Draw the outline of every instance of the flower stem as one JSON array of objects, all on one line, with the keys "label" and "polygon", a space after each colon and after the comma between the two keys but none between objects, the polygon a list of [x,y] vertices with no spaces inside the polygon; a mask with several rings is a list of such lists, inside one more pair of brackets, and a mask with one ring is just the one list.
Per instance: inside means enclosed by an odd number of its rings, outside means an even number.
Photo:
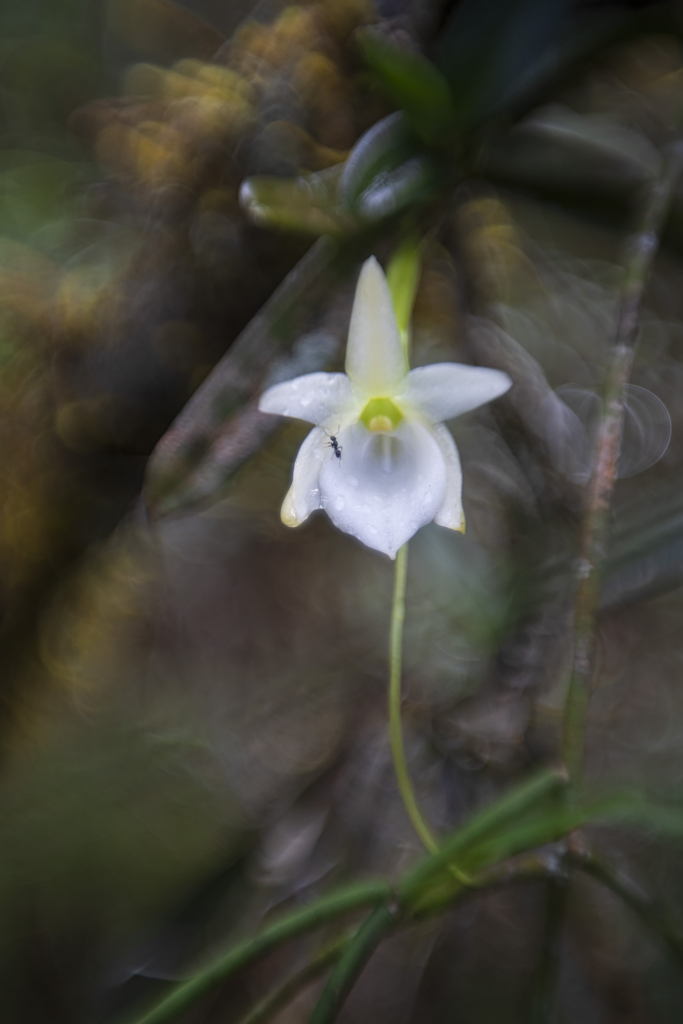
[{"label": "flower stem", "polygon": [[564,712],[563,758],[574,790],[580,789],[584,757],[587,711],[595,672],[597,619],[600,595],[600,584],[608,534],[609,510],[617,474],[624,414],[624,390],[629,378],[637,344],[640,305],[672,199],[683,168],[683,145],[677,142],[664,153],[660,177],[651,190],[644,212],[640,231],[632,238],[622,286],[614,346],[604,385],[603,410],[598,427],[592,474],[589,483],[581,533],[580,556],[577,567],[577,587],[575,603],[574,650],[571,678]]},{"label": "flower stem", "polygon": [[401,712],[401,684],[403,629],[405,617],[405,602],[408,550],[407,543],[398,550],[395,565],[395,576],[390,633],[389,656],[389,717],[391,750],[395,774],[399,790],[405,809],[412,824],[427,850],[433,854],[439,846],[420,812],[409,775],[404,746]]}]

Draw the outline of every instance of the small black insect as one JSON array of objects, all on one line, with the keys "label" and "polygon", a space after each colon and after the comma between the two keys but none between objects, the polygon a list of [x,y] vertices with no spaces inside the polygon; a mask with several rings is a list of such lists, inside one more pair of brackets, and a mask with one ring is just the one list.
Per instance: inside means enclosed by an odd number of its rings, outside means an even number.
[{"label": "small black insect", "polygon": [[336,435],[328,435],[330,440],[327,447],[331,447],[335,456],[338,460],[341,460],[343,447],[339,445]]}]

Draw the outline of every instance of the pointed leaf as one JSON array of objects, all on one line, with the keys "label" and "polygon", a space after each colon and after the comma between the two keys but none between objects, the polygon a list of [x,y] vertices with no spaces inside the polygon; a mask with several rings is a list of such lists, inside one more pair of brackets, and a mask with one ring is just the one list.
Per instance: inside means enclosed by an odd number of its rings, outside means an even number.
[{"label": "pointed leaf", "polygon": [[456,8],[443,34],[437,63],[448,81],[453,94],[460,126],[465,130],[470,129],[510,102],[543,70],[555,53],[553,48],[562,31],[569,6],[567,0],[519,0],[515,4],[505,0],[463,0]]},{"label": "pointed leaf", "polygon": [[338,193],[340,203],[352,209],[356,209],[359,198],[371,185],[375,181],[391,173],[416,154],[416,147],[407,121],[402,112],[397,112],[382,119],[365,132],[357,141],[343,166],[339,180]]},{"label": "pointed leaf", "polygon": [[428,145],[440,148],[452,139],[455,122],[455,107],[448,83],[439,70],[428,60],[418,53],[398,48],[372,31],[366,31],[360,34],[360,45],[365,58],[390,96],[405,113],[418,138]]},{"label": "pointed leaf", "polygon": [[342,235],[351,231],[356,227],[355,218],[337,200],[337,188],[341,170],[340,165],[319,172],[295,178],[280,178],[268,176],[259,176],[246,179],[240,189],[240,203],[252,220],[259,225],[285,230],[314,234]]}]

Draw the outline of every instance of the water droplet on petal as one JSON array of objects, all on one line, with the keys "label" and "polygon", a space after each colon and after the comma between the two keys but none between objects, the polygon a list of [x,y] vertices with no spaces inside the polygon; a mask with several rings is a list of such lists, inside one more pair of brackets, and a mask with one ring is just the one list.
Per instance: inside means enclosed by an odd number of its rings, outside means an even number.
[{"label": "water droplet on petal", "polygon": [[351,475],[346,479],[348,479],[348,483],[353,487],[359,487],[359,482],[358,480],[355,476]]},{"label": "water droplet on petal", "polygon": [[342,496],[338,496],[335,500],[334,503],[335,508],[340,511],[345,508],[345,500]]},{"label": "water droplet on petal", "polygon": [[309,395],[301,396],[300,403],[301,407],[306,407],[310,405],[312,401],[312,397]]}]

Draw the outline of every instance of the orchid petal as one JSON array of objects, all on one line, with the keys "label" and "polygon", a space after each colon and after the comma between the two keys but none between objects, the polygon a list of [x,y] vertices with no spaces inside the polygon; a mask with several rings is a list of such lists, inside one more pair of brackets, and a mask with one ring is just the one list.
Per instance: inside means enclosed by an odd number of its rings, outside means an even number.
[{"label": "orchid petal", "polygon": [[354,394],[352,385],[346,374],[334,373],[316,372],[274,385],[265,391],[258,402],[260,412],[275,414],[300,419],[318,425],[326,424],[339,417],[354,404]]},{"label": "orchid petal", "polygon": [[462,503],[462,472],[458,450],[454,440],[448,429],[441,424],[436,424],[430,431],[441,450],[446,466],[446,490],[443,502],[433,519],[438,525],[461,532],[465,532],[465,520]]},{"label": "orchid petal", "polygon": [[394,558],[399,548],[422,526],[431,521],[443,505],[447,489],[447,467],[440,445],[431,431],[417,423],[403,421],[394,432],[370,432],[359,422],[346,428],[337,437],[343,456],[338,460],[332,451],[324,462],[320,475],[320,495],[322,506],[336,526],[365,544]]},{"label": "orchid petal", "polygon": [[357,387],[370,397],[391,396],[399,383],[408,371],[407,355],[402,344],[389,288],[383,271],[375,258],[371,257],[364,263],[358,280],[350,322],[346,359],[346,372]]},{"label": "orchid petal", "polygon": [[497,370],[454,363],[439,363],[417,368],[409,372],[396,396],[397,401],[423,414],[436,423],[456,417],[498,397],[507,391],[513,382],[506,373]]},{"label": "orchid petal", "polygon": [[319,483],[320,473],[329,443],[324,429],[316,427],[308,435],[301,446],[294,464],[293,481],[282,505],[281,517],[284,524],[291,527],[296,527],[305,521],[312,512],[321,507],[321,499]]}]

